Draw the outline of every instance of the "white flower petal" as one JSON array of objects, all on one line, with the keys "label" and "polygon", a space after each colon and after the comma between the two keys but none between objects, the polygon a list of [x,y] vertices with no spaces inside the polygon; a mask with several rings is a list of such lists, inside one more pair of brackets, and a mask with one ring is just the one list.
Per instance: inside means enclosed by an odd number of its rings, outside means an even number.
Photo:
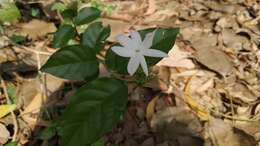
[{"label": "white flower petal", "polygon": [[124,57],[129,57],[134,56],[134,50],[123,47],[116,46],[112,46],[114,47],[111,47],[112,51],[116,53],[118,55]]},{"label": "white flower petal", "polygon": [[118,35],[116,38],[119,43],[125,47],[130,48],[128,49],[133,49],[133,41],[128,37],[124,35]]},{"label": "white flower petal", "polygon": [[132,45],[133,49],[142,49],[143,48],[142,45],[142,40],[140,34],[136,31],[132,31],[131,33],[130,31],[130,35],[132,40]]},{"label": "white flower petal", "polygon": [[130,75],[133,75],[136,71],[138,68],[140,63],[138,57],[131,57],[129,61],[127,66],[127,70]]},{"label": "white flower petal", "polygon": [[[137,44],[141,44],[142,42],[141,36],[140,36],[139,32],[135,31],[131,31],[130,34],[131,37],[134,42],[137,42]],[[136,45],[136,47],[137,47],[137,46]]]},{"label": "white flower petal", "polygon": [[147,34],[144,39],[142,43],[142,45],[144,49],[148,49],[152,46],[153,40],[155,34],[155,30],[154,32],[150,33]]},{"label": "white flower petal", "polygon": [[140,59],[141,66],[146,76],[148,76],[148,69],[146,61],[144,57],[145,56],[139,56],[139,61]]},{"label": "white flower petal", "polygon": [[159,50],[153,49],[145,49],[143,50],[143,54],[144,56],[155,57],[167,57],[168,55],[166,53]]}]

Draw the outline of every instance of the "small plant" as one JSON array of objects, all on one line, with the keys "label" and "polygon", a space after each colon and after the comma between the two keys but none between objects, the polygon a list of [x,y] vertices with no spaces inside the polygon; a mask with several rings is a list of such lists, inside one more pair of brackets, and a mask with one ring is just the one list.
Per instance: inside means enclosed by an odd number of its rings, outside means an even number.
[{"label": "small plant", "polygon": [[[99,18],[101,13],[97,8],[89,7],[84,7],[72,19],[73,24],[62,24],[54,35],[53,42],[53,47],[60,49],[51,56],[45,65],[42,66],[41,71],[63,78],[76,81],[86,81],[86,84],[76,91],[75,95],[71,99],[63,114],[55,125],[57,125],[58,132],[62,139],[61,146],[74,146],[75,144],[79,146],[89,146],[95,142],[106,133],[112,130],[120,120],[124,113],[127,107],[127,101],[128,93],[127,82],[121,79],[117,78],[121,75],[135,77],[136,72],[140,78],[140,74],[149,79],[149,69],[164,57],[166,57],[168,52],[173,46],[179,29],[175,28],[152,28],[136,31],[131,31],[130,36],[120,35],[117,38],[119,43],[115,44],[108,50],[103,58],[97,58],[103,50],[111,31],[109,26],[103,26],[101,22],[97,21],[93,22]],[[111,74],[111,77],[99,77],[99,63],[104,64]],[[76,27],[88,24],[88,26],[84,32],[78,33]],[[68,42],[73,39],[80,40],[78,44],[70,45]],[[142,69],[138,69],[140,65]]]}]

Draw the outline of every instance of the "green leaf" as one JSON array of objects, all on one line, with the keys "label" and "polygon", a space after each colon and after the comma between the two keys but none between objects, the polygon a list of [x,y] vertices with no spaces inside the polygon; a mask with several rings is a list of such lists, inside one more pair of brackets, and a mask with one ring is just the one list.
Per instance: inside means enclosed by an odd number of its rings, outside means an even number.
[{"label": "green leaf", "polygon": [[0,10],[0,22],[9,22],[13,23],[18,21],[18,20],[21,16],[20,12],[16,5],[13,3],[9,3],[1,6],[3,7]]},{"label": "green leaf", "polygon": [[10,142],[4,145],[5,146],[17,146],[18,144],[18,142]]},{"label": "green leaf", "polygon": [[64,19],[70,19],[70,20],[77,15],[77,10],[75,9],[65,9],[61,14]]},{"label": "green leaf", "polygon": [[78,13],[78,14],[74,20],[74,24],[77,25],[81,25],[89,23],[96,19],[100,17],[101,13],[100,10],[96,9],[98,8],[90,7],[84,7],[86,8],[82,8]]},{"label": "green leaf", "polygon": [[120,120],[120,117],[125,111],[127,103],[128,90],[127,85],[123,81],[111,78],[99,78],[80,88],[72,98],[71,96],[71,101],[67,107],[63,115],[60,123],[62,130],[61,134],[62,138],[62,146],[73,146],[76,144],[80,146],[88,146],[93,143],[97,141],[100,137],[113,129]]},{"label": "green leaf", "polygon": [[[141,35],[142,39],[146,36],[145,35],[151,32],[156,31],[155,34],[153,41],[152,49],[157,49],[165,52],[168,53],[169,51],[173,46],[175,42],[177,34],[179,33],[179,29],[177,28],[150,28],[148,29],[147,29],[139,31],[140,35]],[[106,64],[108,67],[110,69],[122,74],[128,74],[127,71],[127,66],[129,59],[130,58],[127,58],[119,56],[116,54],[110,49],[109,49],[106,56]],[[149,67],[159,62],[162,58],[158,58],[146,57],[145,58]],[[115,44],[118,45],[120,44]]]},{"label": "green leaf", "polygon": [[26,38],[26,37],[18,35],[12,35],[10,38],[12,42],[17,43],[17,44],[25,42]]},{"label": "green leaf", "polygon": [[74,46],[69,46],[62,48],[56,52],[48,59],[47,63],[43,65],[44,66],[40,69],[44,72],[46,72],[59,77],[71,80],[90,80],[94,78],[98,75],[98,63],[94,54],[90,49],[82,47],[79,45],[72,45]]},{"label": "green leaf", "polygon": [[93,50],[96,54],[97,53],[105,46],[105,42],[104,41],[109,37],[110,33],[111,30],[109,26],[105,27],[103,27],[101,22],[98,22],[90,24],[88,28],[87,28],[83,34],[82,39],[82,45]]},{"label": "green leaf", "polygon": [[35,17],[39,17],[40,15],[40,10],[37,8],[32,8],[31,11],[31,16]]},{"label": "green leaf", "polygon": [[53,126],[46,128],[41,131],[37,138],[43,140],[48,140],[55,136],[56,134],[56,128]]},{"label": "green leaf", "polygon": [[70,25],[66,24],[62,25],[57,31],[58,32],[55,32],[53,41],[52,43],[54,48],[60,48],[66,46],[69,40],[75,37],[76,33],[76,32],[75,28]]},{"label": "green leaf", "polygon": [[61,12],[65,10],[66,8],[65,4],[64,4],[60,2],[56,2],[52,5],[51,9],[52,11],[56,11]]},{"label": "green leaf", "polygon": [[12,104],[17,104],[18,97],[16,96],[16,92],[17,90],[15,85],[11,83],[7,85],[7,93],[9,96]]}]

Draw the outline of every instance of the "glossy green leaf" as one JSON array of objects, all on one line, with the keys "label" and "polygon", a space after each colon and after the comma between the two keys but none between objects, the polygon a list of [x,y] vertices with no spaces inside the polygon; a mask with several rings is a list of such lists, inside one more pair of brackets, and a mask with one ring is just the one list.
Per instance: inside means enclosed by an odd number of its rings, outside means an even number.
[{"label": "glossy green leaf", "polygon": [[75,37],[76,33],[76,32],[75,28],[70,25],[66,24],[64,25],[63,25],[56,31],[58,32],[55,32],[54,36],[53,41],[52,43],[54,48],[60,48],[66,46],[69,40]]},{"label": "glossy green leaf", "polygon": [[[152,49],[157,49],[165,52],[168,53],[169,51],[173,46],[175,42],[177,34],[179,33],[179,29],[177,28],[157,28],[155,31],[155,28],[149,28],[151,29],[147,29],[139,31],[143,40],[146,34],[151,32],[156,31],[155,34],[153,41]],[[106,56],[106,64],[110,69],[122,74],[128,74],[127,71],[127,66],[129,59],[130,58],[127,58],[116,55],[110,48]],[[146,57],[145,58],[147,62],[148,66],[150,66],[154,65],[159,62],[162,58],[158,58]],[[115,44],[118,45],[120,44]]]},{"label": "glossy green leaf", "polygon": [[61,134],[62,140],[62,146],[75,146],[75,144],[81,146],[87,146],[95,142],[104,134],[112,130],[116,125],[119,121],[121,116],[125,111],[127,103],[128,90],[127,85],[123,81],[111,78],[99,78],[80,88],[72,98],[71,96],[71,101],[64,112],[60,123],[62,130]]},{"label": "glossy green leaf", "polygon": [[65,9],[61,14],[64,19],[70,19],[70,20],[77,15],[77,10],[75,9]]},{"label": "glossy green leaf", "polygon": [[74,22],[75,25],[81,25],[89,23],[96,19],[100,17],[101,13],[100,10],[96,9],[98,8],[90,7],[87,7],[83,8],[79,11],[77,16],[75,17]]},{"label": "glossy green leaf", "polygon": [[94,78],[98,75],[98,63],[94,54],[90,49],[82,47],[78,45],[72,45],[74,46],[69,46],[62,48],[56,52],[49,58],[47,62],[41,69],[44,72],[46,72],[59,77],[71,80],[90,80]]},{"label": "glossy green leaf", "polygon": [[98,22],[90,24],[88,28],[87,28],[83,34],[82,39],[82,45],[93,50],[96,54],[97,53],[105,46],[105,42],[104,42],[109,36],[111,31],[109,26],[105,27],[103,27],[101,22]]},{"label": "glossy green leaf", "polygon": [[17,22],[18,20],[21,16],[20,12],[16,5],[13,3],[8,3],[1,6],[3,7],[0,7],[0,22],[9,22],[14,23],[12,22]]}]

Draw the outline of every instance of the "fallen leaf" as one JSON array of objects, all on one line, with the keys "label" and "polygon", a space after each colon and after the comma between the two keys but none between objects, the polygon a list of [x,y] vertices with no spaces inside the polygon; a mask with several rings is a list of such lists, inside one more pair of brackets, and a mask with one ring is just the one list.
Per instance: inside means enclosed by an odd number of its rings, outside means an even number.
[{"label": "fallen leaf", "polygon": [[208,134],[212,140],[214,144],[214,145],[225,146],[256,146],[256,143],[254,139],[253,138],[242,131],[238,129],[232,128],[230,124],[224,122],[223,120],[219,119],[211,119],[209,123],[206,126],[206,130]]},{"label": "fallen leaf", "polygon": [[247,86],[241,83],[236,82],[235,84],[232,84],[225,87],[228,92],[228,95],[234,98],[239,98],[237,99],[244,101],[242,102],[248,103],[252,102],[257,101],[258,97],[251,91],[249,90]]},{"label": "fallen leaf", "polygon": [[201,125],[199,121],[191,111],[190,111],[185,107],[167,107],[162,110],[157,112],[153,117],[151,121],[151,125],[152,129],[156,132],[157,138],[161,141],[168,141],[172,144],[170,145],[187,146],[201,146],[203,145],[203,141],[198,133],[202,129]]},{"label": "fallen leaf", "polygon": [[189,69],[193,69],[195,66],[193,62],[189,59],[188,58],[190,54],[189,52],[181,51],[177,45],[175,44],[173,48],[169,51],[169,57],[165,58],[162,59],[157,65],[161,66],[176,67],[180,67]]},{"label": "fallen leaf", "polygon": [[121,32],[125,32],[128,31],[131,26],[130,24],[123,21],[117,20],[115,20],[103,18],[102,21],[104,25],[105,26],[110,25],[111,29],[112,30],[110,35],[108,39],[110,41],[116,41],[116,37],[117,35],[123,33]]},{"label": "fallen leaf", "polygon": [[155,97],[149,102],[147,107],[146,110],[146,118],[149,122],[150,121],[155,112],[155,106],[158,99],[158,96]]},{"label": "fallen leaf", "polygon": [[27,36],[31,39],[36,39],[42,37],[43,37],[49,33],[52,33],[56,31],[56,27],[55,27],[54,23],[51,23],[35,19],[32,20],[28,23],[21,24],[21,33],[25,35],[29,35]]},{"label": "fallen leaf", "polygon": [[10,136],[10,132],[7,130],[6,126],[0,123],[0,145],[1,145],[5,144],[8,140]]},{"label": "fallen leaf", "polygon": [[148,8],[146,12],[146,15],[155,14],[153,13],[157,10],[158,6],[156,2],[156,0],[148,0]]},{"label": "fallen leaf", "polygon": [[5,104],[7,105],[0,105],[0,118],[4,117],[5,116],[11,112],[16,108],[16,105],[14,104],[9,104],[11,105]]},{"label": "fallen leaf", "polygon": [[185,100],[191,108],[191,109],[195,111],[197,115],[201,120],[205,121],[209,120],[209,113],[206,109],[206,108],[201,105],[194,99],[193,98],[190,94],[190,92],[191,80],[192,80],[194,76],[192,77],[191,77],[185,87],[184,92],[184,98]]},{"label": "fallen leaf", "polygon": [[233,70],[233,65],[229,58],[225,53],[221,51],[216,48],[207,48],[201,47],[203,48],[198,48],[196,54],[195,52],[195,57],[197,60],[199,62],[207,67],[212,70],[216,72],[225,77],[226,75],[230,74]]},{"label": "fallen leaf", "polygon": [[208,90],[209,88],[213,88],[214,86],[214,80],[215,79],[211,78],[202,85],[196,89],[196,92],[201,93]]},{"label": "fallen leaf", "polygon": [[[41,85],[42,83],[37,79],[30,79],[32,80],[28,80],[24,81],[21,85],[20,83],[18,87],[17,97],[19,97],[18,100],[17,106],[20,107],[27,107],[32,101],[39,92],[42,92]],[[51,75],[50,74],[46,74],[44,78],[44,84],[47,96],[56,96],[54,93],[61,88],[65,80],[59,78]]]},{"label": "fallen leaf", "polygon": [[260,140],[260,122],[258,121],[254,122],[242,121],[236,121],[234,126],[239,129],[241,129],[252,136],[258,141]]},{"label": "fallen leaf", "polygon": [[47,97],[46,97],[39,92],[40,93],[37,93],[31,101],[28,106],[26,106],[24,110],[21,114],[22,117],[24,121],[26,121],[28,124],[29,122],[32,129],[36,124],[40,115],[39,113],[43,104],[47,102]]}]

